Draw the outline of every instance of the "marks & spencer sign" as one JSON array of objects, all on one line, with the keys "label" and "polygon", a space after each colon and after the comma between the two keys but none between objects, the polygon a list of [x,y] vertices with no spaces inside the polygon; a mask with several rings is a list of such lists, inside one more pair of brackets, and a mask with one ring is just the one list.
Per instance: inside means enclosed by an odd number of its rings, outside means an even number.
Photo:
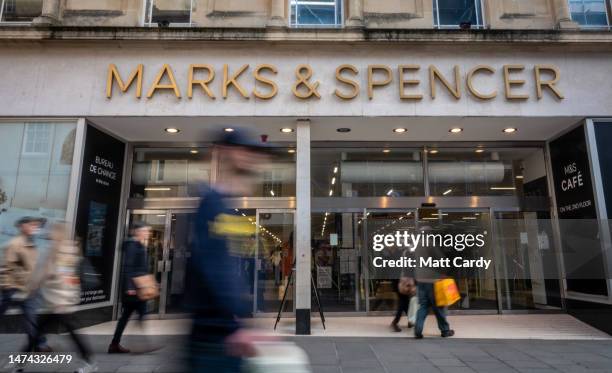
[{"label": "marks & spencer sign", "polygon": [[[303,64],[295,66],[292,81],[279,85],[279,68],[272,64],[231,66],[227,64],[217,68],[208,64],[195,64],[176,66],[166,64],[154,68],[156,78],[145,82],[144,71],[150,68],[142,64],[120,69],[114,64],[109,64],[107,72],[106,97],[110,100],[118,94],[131,95],[138,99],[144,98],[153,99],[158,92],[168,92],[178,99],[202,99],[213,100],[217,98],[227,99],[231,94],[246,99],[271,100],[279,95],[288,94],[302,100],[324,100],[321,88],[326,85],[331,86],[331,94],[342,100],[350,101],[364,94],[371,100],[375,100],[377,91],[394,86],[398,97],[403,101],[420,101],[427,95],[434,100],[444,91],[457,101],[468,95],[485,102],[501,97],[513,101],[540,100],[547,94],[559,101],[564,99],[564,95],[558,86],[561,76],[559,68],[549,64],[537,64],[528,66],[521,64],[507,64],[499,66],[477,65],[463,71],[457,64],[448,69],[443,69],[435,65],[423,66],[416,64],[405,64],[394,66],[382,64],[371,64],[361,70],[350,64],[343,64],[336,67],[334,76],[315,71],[309,64]],[[528,90],[527,83],[534,88]]]}]

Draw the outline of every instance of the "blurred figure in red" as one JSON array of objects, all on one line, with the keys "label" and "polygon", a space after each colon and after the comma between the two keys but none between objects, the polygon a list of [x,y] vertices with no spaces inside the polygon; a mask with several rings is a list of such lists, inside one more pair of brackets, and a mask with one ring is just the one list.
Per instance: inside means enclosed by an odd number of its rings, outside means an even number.
[{"label": "blurred figure in red", "polygon": [[28,336],[28,345],[32,345],[37,352],[51,352],[50,348],[46,345],[44,337],[40,336],[36,340],[37,328],[37,317],[36,312],[38,305],[39,296],[38,292],[33,290],[31,285],[32,275],[37,265],[39,254],[36,239],[40,232],[41,226],[45,224],[45,219],[34,217],[23,217],[14,224],[19,229],[19,234],[9,242],[4,249],[4,256],[1,269],[0,284],[1,291],[0,310],[0,316],[4,314],[10,306],[19,306],[23,312],[24,328]]},{"label": "blurred figure in red", "polygon": [[228,197],[250,195],[258,170],[268,157],[259,144],[251,141],[241,131],[226,133],[224,138],[213,146],[213,158],[218,160],[218,181],[210,187],[205,187],[201,194],[201,201],[196,218],[193,247],[188,269],[187,294],[188,302],[193,314],[193,326],[189,342],[190,372],[240,372],[243,358],[254,355],[254,333],[245,330],[238,317],[247,316],[249,308],[244,296],[247,292],[246,286],[238,275],[240,260],[233,256],[238,236],[246,240],[255,233],[253,224],[236,211],[228,208],[225,201]]},{"label": "blurred figure in red", "polygon": [[[84,365],[76,371],[80,373],[88,373],[97,371],[97,364],[93,361],[91,350],[83,339],[75,332],[74,307],[80,303],[81,281],[80,281],[82,258],[79,247],[76,242],[67,239],[66,225],[58,223],[52,226],[49,234],[52,241],[52,245],[45,264],[40,271],[34,274],[30,285],[32,290],[40,288],[44,304],[51,313],[40,315],[37,332],[33,340],[39,340],[42,331],[50,324],[63,327],[68,331],[70,337],[78,349],[79,353],[84,361]],[[27,351],[32,351],[35,347],[31,341]]]}]

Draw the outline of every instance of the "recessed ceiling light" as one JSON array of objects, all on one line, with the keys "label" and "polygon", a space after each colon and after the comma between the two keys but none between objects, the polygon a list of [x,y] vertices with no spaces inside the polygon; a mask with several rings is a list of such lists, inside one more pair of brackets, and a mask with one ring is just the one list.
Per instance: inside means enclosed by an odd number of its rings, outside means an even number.
[{"label": "recessed ceiling light", "polygon": [[227,132],[234,132],[234,129],[232,128],[224,128],[224,131]]},{"label": "recessed ceiling light", "polygon": [[516,179],[524,179],[524,176],[522,175],[518,175],[517,174]]},{"label": "recessed ceiling light", "polygon": [[389,149],[383,149],[383,153],[389,153],[392,151]]},{"label": "recessed ceiling light", "polygon": [[296,150],[294,149],[288,149],[288,153],[292,154],[296,152]]},{"label": "recessed ceiling light", "polygon": [[281,131],[283,133],[290,133],[294,132],[294,129],[290,128],[281,128],[280,132]]},{"label": "recessed ceiling light", "polygon": [[193,149],[189,151],[191,152],[189,153],[193,154],[197,154],[200,152],[196,149]]},{"label": "recessed ceiling light", "polygon": [[513,127],[510,127],[503,129],[504,134],[505,133],[509,133],[507,134],[517,132],[517,129]]},{"label": "recessed ceiling light", "polygon": [[431,154],[437,154],[439,151],[435,149],[431,150],[428,152]]},{"label": "recessed ceiling light", "polygon": [[179,129],[170,127],[171,128],[165,128],[165,130],[167,133],[174,134],[179,133],[180,131]]},{"label": "recessed ceiling light", "polygon": [[444,192],[443,193],[444,196],[448,195],[448,194],[452,193],[452,189],[449,189]]},{"label": "recessed ceiling light", "polygon": [[459,133],[463,131],[463,129],[458,127],[454,127],[456,128],[451,128],[449,131],[449,132],[454,133]]},{"label": "recessed ceiling light", "polygon": [[407,129],[405,128],[397,128],[393,129],[393,132],[398,133],[403,133],[407,132]]},{"label": "recessed ceiling light", "polygon": [[475,152],[478,153],[482,153],[486,150],[482,149],[476,149]]},{"label": "recessed ceiling light", "polygon": [[337,132],[342,133],[347,133],[351,131],[351,129],[349,128],[339,128],[338,127]]}]

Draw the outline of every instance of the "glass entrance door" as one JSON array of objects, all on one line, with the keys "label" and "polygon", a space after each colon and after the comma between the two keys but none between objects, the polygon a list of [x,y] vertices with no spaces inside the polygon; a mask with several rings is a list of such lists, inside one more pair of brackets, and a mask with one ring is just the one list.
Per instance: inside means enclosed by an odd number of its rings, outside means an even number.
[{"label": "glass entrance door", "polygon": [[294,271],[295,253],[295,237],[294,214],[292,210],[276,210],[258,209],[256,218],[257,232],[254,244],[256,248],[254,279],[254,295],[253,310],[254,314],[261,313],[278,313],[283,297],[286,291],[285,303],[282,312],[294,312],[294,293],[295,275]]},{"label": "glass entrance door", "polygon": [[161,210],[137,210],[131,212],[126,235],[128,237],[135,222],[139,222],[151,226],[151,237],[145,245],[147,250],[149,265],[149,273],[154,274],[160,286],[160,297],[148,302],[147,309],[150,316],[171,317],[187,312],[183,306],[183,298],[185,290],[186,267],[187,261],[190,256],[190,250],[193,234],[194,211],[188,210],[177,211]]},{"label": "glass entrance door", "polygon": [[[420,208],[418,212],[418,228],[421,229],[426,226],[430,227],[433,233],[457,235],[466,234],[483,234],[487,243],[482,249],[474,250],[465,250],[460,253],[464,259],[475,259],[480,256],[491,258],[495,261],[493,247],[491,240],[491,217],[488,209],[448,209]],[[461,294],[461,301],[449,308],[456,310],[498,310],[498,292],[494,265],[486,269],[470,270],[466,275],[455,278]]]}]

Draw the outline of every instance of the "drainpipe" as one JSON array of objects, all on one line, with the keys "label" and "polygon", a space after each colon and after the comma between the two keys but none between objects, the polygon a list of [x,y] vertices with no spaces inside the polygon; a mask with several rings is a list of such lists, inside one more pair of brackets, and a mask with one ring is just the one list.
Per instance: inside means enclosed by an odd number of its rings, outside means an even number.
[{"label": "drainpipe", "polygon": [[40,25],[55,25],[60,23],[60,0],[43,0],[43,3],[41,15],[33,20],[33,24]]}]

